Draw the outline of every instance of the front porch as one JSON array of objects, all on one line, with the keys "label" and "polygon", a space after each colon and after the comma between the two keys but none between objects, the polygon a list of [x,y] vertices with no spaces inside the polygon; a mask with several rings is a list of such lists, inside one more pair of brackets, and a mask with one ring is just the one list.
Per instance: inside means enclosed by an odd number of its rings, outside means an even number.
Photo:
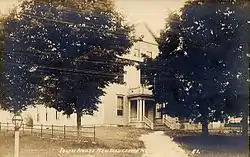
[{"label": "front porch", "polygon": [[156,104],[152,96],[152,93],[150,93],[151,91],[143,87],[139,87],[132,90],[128,96],[129,108],[129,125],[134,126],[140,128],[146,128],[153,129],[155,123],[161,123],[163,122],[162,117],[163,119],[162,113],[158,110],[162,107],[160,104]]}]

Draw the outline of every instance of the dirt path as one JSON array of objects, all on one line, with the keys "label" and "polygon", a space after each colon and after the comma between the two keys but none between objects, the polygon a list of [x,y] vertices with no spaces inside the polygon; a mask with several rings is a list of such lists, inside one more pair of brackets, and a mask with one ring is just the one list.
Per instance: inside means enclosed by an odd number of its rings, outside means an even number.
[{"label": "dirt path", "polygon": [[188,156],[182,148],[181,148],[174,142],[172,140],[169,136],[165,135],[164,132],[158,131],[157,132],[151,133],[147,135],[143,135],[141,138],[141,139],[144,143],[146,147],[146,153],[142,156],[145,157],[188,157]]}]

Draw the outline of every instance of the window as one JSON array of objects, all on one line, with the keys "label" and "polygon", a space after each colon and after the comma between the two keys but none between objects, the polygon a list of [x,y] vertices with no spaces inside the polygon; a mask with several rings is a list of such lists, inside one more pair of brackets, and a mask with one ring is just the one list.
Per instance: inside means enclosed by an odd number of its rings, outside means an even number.
[{"label": "window", "polygon": [[58,115],[58,111],[56,111],[56,120],[60,119],[59,118]]},{"label": "window", "polygon": [[124,101],[124,97],[122,96],[117,96],[117,116],[123,116],[123,109]]},{"label": "window", "polygon": [[134,56],[136,57],[140,57],[140,49],[136,48],[134,50]]}]

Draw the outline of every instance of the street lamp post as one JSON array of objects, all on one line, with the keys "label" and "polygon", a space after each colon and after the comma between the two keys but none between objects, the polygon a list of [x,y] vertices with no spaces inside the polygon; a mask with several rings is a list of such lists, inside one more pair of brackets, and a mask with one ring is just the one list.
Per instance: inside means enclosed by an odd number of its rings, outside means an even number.
[{"label": "street lamp post", "polygon": [[15,139],[14,152],[14,157],[19,157],[19,150],[20,152],[19,145],[19,129],[21,128],[23,121],[22,116],[18,113],[16,113],[12,119],[12,123],[14,124],[15,135]]}]

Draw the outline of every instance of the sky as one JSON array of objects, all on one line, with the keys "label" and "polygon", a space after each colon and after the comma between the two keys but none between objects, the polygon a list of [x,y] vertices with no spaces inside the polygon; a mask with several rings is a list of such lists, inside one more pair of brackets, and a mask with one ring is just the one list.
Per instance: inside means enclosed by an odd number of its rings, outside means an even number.
[{"label": "sky", "polygon": [[[115,0],[116,6],[118,11],[119,11],[128,19],[130,23],[134,24],[142,22],[146,22],[153,31],[158,35],[161,29],[164,28],[165,20],[170,12],[173,11],[177,10],[181,7],[182,7],[185,1],[186,0]],[[0,0],[0,9],[1,13],[8,13],[8,10],[12,7],[17,4],[19,0]]]}]

